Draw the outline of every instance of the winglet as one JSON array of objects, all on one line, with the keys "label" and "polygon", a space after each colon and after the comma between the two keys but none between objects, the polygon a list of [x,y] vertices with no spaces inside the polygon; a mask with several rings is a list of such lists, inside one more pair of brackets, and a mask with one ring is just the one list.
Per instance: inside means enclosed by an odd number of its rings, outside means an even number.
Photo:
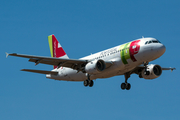
[{"label": "winglet", "polygon": [[10,55],[6,52],[5,51],[6,55],[6,58]]},{"label": "winglet", "polygon": [[176,70],[176,68],[170,68],[172,73],[173,70]]}]

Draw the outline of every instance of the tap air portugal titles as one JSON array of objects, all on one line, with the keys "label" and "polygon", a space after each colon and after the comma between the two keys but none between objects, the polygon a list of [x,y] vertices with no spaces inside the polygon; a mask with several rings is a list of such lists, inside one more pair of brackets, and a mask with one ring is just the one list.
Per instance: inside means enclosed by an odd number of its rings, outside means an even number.
[{"label": "tap air portugal titles", "polygon": [[36,65],[40,63],[44,64],[53,65],[54,69],[51,71],[38,70],[26,69],[22,69],[22,71],[33,72],[35,73],[46,74],[46,77],[50,79],[69,81],[84,81],[84,86],[92,87],[94,83],[93,80],[100,78],[107,78],[120,75],[125,75],[125,81],[121,85],[122,90],[128,90],[132,87],[127,81],[131,74],[137,74],[140,78],[149,79],[153,79],[158,78],[161,74],[163,70],[170,70],[172,71],[176,68],[163,68],[159,65],[155,64],[149,64],[149,62],[154,60],[158,58],[163,55],[166,49],[164,45],[155,38],[142,38],[120,45],[91,55],[78,59],[70,59],[54,35],[50,35],[48,38],[51,57],[36,56],[32,55],[27,55],[14,53],[10,54],[6,53],[7,55],[19,57],[29,58],[29,62],[34,62]]}]

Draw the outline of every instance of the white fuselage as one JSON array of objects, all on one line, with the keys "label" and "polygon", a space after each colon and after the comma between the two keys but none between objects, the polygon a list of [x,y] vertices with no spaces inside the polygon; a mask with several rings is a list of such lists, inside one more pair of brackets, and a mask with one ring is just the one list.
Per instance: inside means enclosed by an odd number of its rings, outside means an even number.
[{"label": "white fuselage", "polygon": [[[140,65],[144,62],[149,62],[158,58],[165,52],[165,46],[158,41],[154,38],[141,38],[131,42],[108,49],[91,55],[82,58],[80,59],[92,61],[101,59],[102,60],[106,62],[110,62],[113,64],[112,65],[101,72],[97,74],[94,74],[90,75],[90,79],[93,80],[99,78],[107,78],[119,75],[122,75],[129,71],[133,70],[136,67]],[[86,73],[80,72],[82,71],[79,72],[70,68],[62,67],[58,68],[60,69],[55,69],[52,71],[58,71],[58,75],[53,75],[47,74],[46,77],[52,79],[58,80],[73,81],[83,81],[87,79]]]}]

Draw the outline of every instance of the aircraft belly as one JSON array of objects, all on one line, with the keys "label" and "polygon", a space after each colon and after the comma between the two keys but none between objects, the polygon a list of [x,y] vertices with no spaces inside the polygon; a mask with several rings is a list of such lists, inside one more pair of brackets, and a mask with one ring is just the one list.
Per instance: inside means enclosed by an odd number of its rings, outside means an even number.
[{"label": "aircraft belly", "polygon": [[135,63],[137,64],[133,63],[125,66],[120,67],[122,68],[119,67],[119,69],[115,69],[111,68],[113,69],[108,69],[104,71],[101,73],[94,75],[91,77],[92,79],[103,78],[109,78],[114,76],[126,74],[124,73],[128,72],[132,70],[137,66],[141,64],[140,62],[139,64]]},{"label": "aircraft belly", "polygon": [[70,68],[64,68],[64,72],[65,76],[64,76],[66,80],[71,81],[82,81],[86,80],[86,78],[85,73],[79,72],[76,70],[74,70]]},{"label": "aircraft belly", "polygon": [[74,70],[70,68],[59,68],[58,75],[46,75],[47,78],[58,80],[69,81],[82,81],[86,80],[86,78],[85,74],[81,72],[77,72],[77,70]]}]

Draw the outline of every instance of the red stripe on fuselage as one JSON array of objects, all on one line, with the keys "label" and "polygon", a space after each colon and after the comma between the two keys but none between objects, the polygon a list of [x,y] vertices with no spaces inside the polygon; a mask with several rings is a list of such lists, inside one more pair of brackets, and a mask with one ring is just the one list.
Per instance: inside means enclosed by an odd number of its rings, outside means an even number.
[{"label": "red stripe on fuselage", "polygon": [[131,42],[129,51],[130,53],[131,60],[134,62],[137,61],[134,56],[136,54],[139,52],[140,46],[139,44],[140,40],[136,40],[136,41]]}]

